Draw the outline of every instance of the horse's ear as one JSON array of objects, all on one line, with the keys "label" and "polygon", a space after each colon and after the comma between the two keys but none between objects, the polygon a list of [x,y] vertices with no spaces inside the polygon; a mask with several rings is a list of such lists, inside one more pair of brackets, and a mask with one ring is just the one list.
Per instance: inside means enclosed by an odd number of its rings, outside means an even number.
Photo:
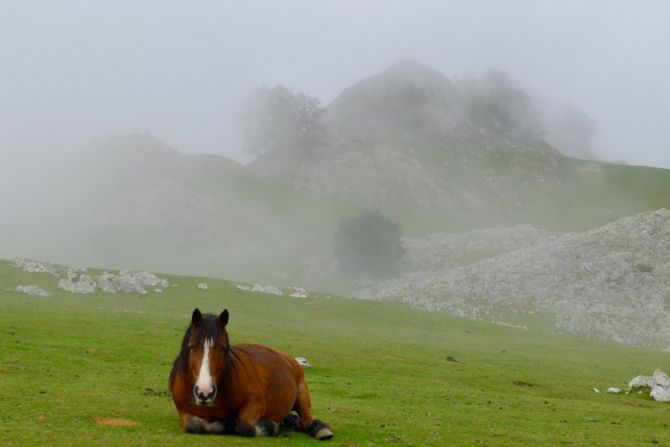
[{"label": "horse's ear", "polygon": [[192,314],[192,324],[195,325],[199,324],[202,318],[202,315],[199,309],[197,308],[195,308]]},{"label": "horse's ear", "polygon": [[229,313],[227,309],[223,309],[225,310],[220,314],[219,318],[223,327],[225,328],[228,322],[229,318]]}]

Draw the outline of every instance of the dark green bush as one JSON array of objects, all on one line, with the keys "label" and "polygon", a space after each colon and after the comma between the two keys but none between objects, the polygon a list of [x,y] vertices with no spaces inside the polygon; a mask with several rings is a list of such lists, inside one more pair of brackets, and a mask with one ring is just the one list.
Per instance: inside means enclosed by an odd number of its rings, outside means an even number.
[{"label": "dark green bush", "polygon": [[338,269],[342,274],[353,277],[369,276],[380,277],[392,275],[398,267],[398,263],[405,251],[401,243],[401,234],[400,225],[385,217],[379,211],[365,210],[358,215],[348,220],[341,221],[335,235],[334,242],[334,253],[338,263]]}]

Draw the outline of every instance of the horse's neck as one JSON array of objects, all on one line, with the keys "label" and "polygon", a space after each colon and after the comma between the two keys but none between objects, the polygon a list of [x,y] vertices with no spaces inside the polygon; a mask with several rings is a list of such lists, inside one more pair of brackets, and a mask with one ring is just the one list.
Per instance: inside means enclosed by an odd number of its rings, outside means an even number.
[{"label": "horse's neck", "polygon": [[225,370],[223,376],[221,380],[221,384],[223,387],[227,386],[231,386],[235,382],[239,382],[238,377],[239,379],[240,369],[243,363],[240,359],[239,352],[234,348],[236,347],[231,347],[229,353],[227,354]]}]

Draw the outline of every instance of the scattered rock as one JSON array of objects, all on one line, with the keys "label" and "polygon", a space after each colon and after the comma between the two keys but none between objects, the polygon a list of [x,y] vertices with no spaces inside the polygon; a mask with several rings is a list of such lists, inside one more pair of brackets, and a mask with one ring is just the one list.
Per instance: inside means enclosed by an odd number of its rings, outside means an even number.
[{"label": "scattered rock", "polygon": [[301,367],[305,368],[313,366],[311,364],[306,358],[302,357],[295,357],[295,359]]},{"label": "scattered rock", "polygon": [[656,369],[652,377],[653,380],[657,385],[670,388],[670,379],[666,373],[659,369]]},{"label": "scattered rock", "polygon": [[208,285],[206,283],[202,282],[197,284],[197,288],[203,290],[208,290]]},{"label": "scattered rock", "polygon": [[509,323],[502,321],[492,321],[492,323],[498,325],[507,327],[515,329],[518,329],[522,330],[527,331],[530,329],[525,325],[517,325]]},{"label": "scattered rock", "polygon": [[293,291],[289,296],[291,297],[302,298],[307,298],[308,296],[307,292],[305,289],[298,287],[293,287],[289,288]]},{"label": "scattered rock", "polygon": [[236,287],[241,290],[248,291],[249,291],[253,288],[251,286],[247,285],[236,284]]},{"label": "scattered rock", "polygon": [[599,394],[600,392],[601,391],[597,388],[593,388],[593,390],[594,392]]},{"label": "scattered rock", "polygon": [[251,289],[251,291],[282,296],[283,294],[282,290],[277,287],[269,285],[264,286],[260,284],[254,284]]},{"label": "scattered rock", "polygon": [[76,282],[70,279],[65,278],[61,278],[58,283],[59,288],[68,292],[82,294],[90,294],[95,293],[96,287],[97,285],[89,275],[81,275]]},{"label": "scattered rock", "polygon": [[[650,396],[657,401],[664,402],[670,402],[670,378],[661,369],[656,369],[652,376],[637,376],[630,381],[627,388],[627,393],[637,390],[639,388],[651,388]],[[637,393],[641,393],[640,389]]]},{"label": "scattered rock", "polygon": [[459,363],[459,361],[454,357],[450,355],[446,357],[446,361]]},{"label": "scattered rock", "polygon": [[530,225],[517,225],[519,226],[479,230],[473,230],[462,233],[452,234],[434,234],[417,238],[406,237],[401,240],[406,251],[402,260],[410,271],[434,271],[466,265],[487,258],[511,252],[519,249],[531,247],[541,241],[549,239],[556,239],[558,236],[543,230],[539,230]]},{"label": "scattered rock", "polygon": [[59,276],[62,270],[61,265],[45,262],[39,262],[31,259],[25,258],[16,258],[9,262],[12,267],[19,268],[26,272],[35,273],[47,273],[51,274],[55,276]]},{"label": "scattered rock", "polygon": [[619,394],[621,391],[621,389],[616,387],[610,387],[607,389],[607,393],[615,394]]},{"label": "scattered rock", "polygon": [[51,295],[45,290],[34,284],[29,285],[18,285],[15,289],[15,291],[21,293],[29,295],[47,297]]},{"label": "scattered rock", "polygon": [[134,272],[127,270],[122,270],[117,274],[105,272],[100,275],[92,276],[84,269],[80,269],[58,264],[41,262],[25,258],[16,258],[9,264],[26,272],[37,273],[47,273],[59,277],[58,288],[72,293],[87,294],[95,293],[98,289],[103,292],[112,293],[120,292],[146,294],[145,287],[164,288],[170,285],[168,281],[148,272]]},{"label": "scattered rock", "polygon": [[582,233],[540,238],[533,245],[466,265],[440,270],[408,273],[354,293],[355,297],[378,299],[398,298],[412,306],[431,311],[444,311],[464,318],[497,321],[501,314],[524,314],[539,312],[554,315],[556,327],[566,332],[590,338],[603,339],[631,345],[650,345],[667,342],[670,338],[670,273],[670,209],[661,209],[624,218],[612,223]]}]

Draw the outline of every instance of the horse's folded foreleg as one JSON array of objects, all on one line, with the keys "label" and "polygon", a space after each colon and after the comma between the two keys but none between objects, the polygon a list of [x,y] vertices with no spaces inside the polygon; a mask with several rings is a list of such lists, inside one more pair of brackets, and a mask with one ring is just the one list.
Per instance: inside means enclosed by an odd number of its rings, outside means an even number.
[{"label": "horse's folded foreleg", "polygon": [[269,419],[260,419],[264,412],[263,405],[251,402],[244,405],[240,411],[237,419],[235,423],[235,431],[242,436],[256,437],[254,436],[276,436],[279,432],[279,424]]},{"label": "horse's folded foreleg", "polygon": [[199,417],[187,414],[182,416],[183,426],[186,432],[197,434],[227,434],[234,433],[235,429],[235,425],[232,421],[224,420],[218,420],[211,422],[205,420]]}]

